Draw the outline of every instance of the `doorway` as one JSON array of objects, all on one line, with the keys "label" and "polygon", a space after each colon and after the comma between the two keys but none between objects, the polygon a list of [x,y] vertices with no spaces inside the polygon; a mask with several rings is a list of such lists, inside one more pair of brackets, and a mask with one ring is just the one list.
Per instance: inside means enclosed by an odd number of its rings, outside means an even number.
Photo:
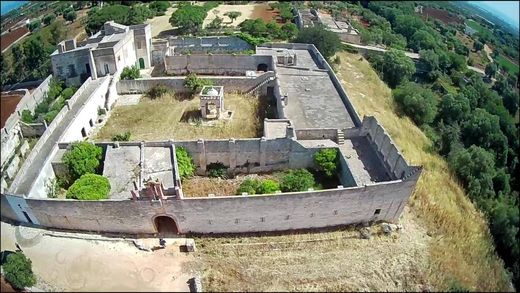
[{"label": "doorway", "polygon": [[176,235],[179,234],[177,225],[175,221],[172,217],[168,216],[156,216],[153,221],[157,232],[158,233],[163,235],[172,234]]},{"label": "doorway", "polygon": [[145,67],[145,63],[143,58],[139,58],[139,63],[140,69],[144,69]]},{"label": "doorway", "polygon": [[268,65],[264,63],[262,63],[257,66],[257,71],[261,71],[266,72],[268,71]]}]

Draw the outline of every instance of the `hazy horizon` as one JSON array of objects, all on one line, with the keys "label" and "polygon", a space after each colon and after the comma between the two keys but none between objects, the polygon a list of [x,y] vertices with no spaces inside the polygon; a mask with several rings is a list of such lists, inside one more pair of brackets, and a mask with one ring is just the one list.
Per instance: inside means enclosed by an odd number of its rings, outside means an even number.
[{"label": "hazy horizon", "polygon": [[503,19],[514,27],[519,31],[519,18],[520,6],[518,1],[468,1],[468,2],[481,8],[485,10],[498,17]]}]

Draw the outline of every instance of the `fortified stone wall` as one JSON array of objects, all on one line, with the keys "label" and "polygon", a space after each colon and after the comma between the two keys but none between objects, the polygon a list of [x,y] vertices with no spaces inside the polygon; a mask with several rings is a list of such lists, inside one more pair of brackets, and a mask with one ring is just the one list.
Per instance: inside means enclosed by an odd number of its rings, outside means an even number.
[{"label": "fortified stone wall", "polygon": [[325,128],[310,128],[306,129],[296,129],[296,136],[298,140],[304,140],[329,139],[336,142],[338,138],[338,130],[334,128],[329,129]]},{"label": "fortified stone wall", "polygon": [[386,168],[391,171],[396,178],[405,178],[417,171],[417,167],[413,167],[408,165],[404,158],[382,126],[379,124],[375,117],[369,116],[365,116],[360,131],[360,135],[366,135],[370,141],[374,144],[376,150],[381,159],[384,163]]},{"label": "fortified stone wall", "polygon": [[[148,90],[157,85],[164,85],[173,89],[177,93],[184,93],[188,92],[184,85],[185,77],[155,77],[153,78],[144,78],[133,80],[119,80],[116,84],[117,93],[120,94],[146,93]],[[267,79],[274,76],[274,72],[268,72],[256,77],[235,77],[231,76],[213,77],[204,77],[204,78],[212,81],[214,85],[224,86],[224,92],[237,92],[244,93],[255,88],[258,85]]]},{"label": "fortified stone wall", "polygon": [[268,72],[274,69],[270,67],[272,56],[265,56],[233,55],[184,55],[182,56],[165,56],[165,69],[167,74],[174,75],[185,75],[194,72],[198,74],[217,75],[245,75],[245,71],[256,71],[259,64],[266,64]]},{"label": "fortified stone wall", "polygon": [[16,196],[2,195],[1,217],[28,223],[28,217],[34,223],[46,227],[75,230],[102,232],[141,233],[156,233],[152,218],[158,215],[167,215],[175,220],[180,233],[194,232],[199,233],[225,233],[271,231],[326,227],[379,220],[396,222],[414,188],[419,173],[404,181],[394,181],[371,185],[364,187],[342,188],[329,190],[288,193],[272,195],[218,197],[210,198],[193,198],[178,200],[167,200],[160,202],[121,200],[89,201],[24,199]]},{"label": "fortified stone wall", "polygon": [[174,47],[175,53],[178,54],[188,51],[192,53],[220,52],[243,51],[253,49],[251,45],[245,41],[237,37],[231,36],[211,36],[209,37],[185,37],[169,38],[168,43],[170,47]]}]

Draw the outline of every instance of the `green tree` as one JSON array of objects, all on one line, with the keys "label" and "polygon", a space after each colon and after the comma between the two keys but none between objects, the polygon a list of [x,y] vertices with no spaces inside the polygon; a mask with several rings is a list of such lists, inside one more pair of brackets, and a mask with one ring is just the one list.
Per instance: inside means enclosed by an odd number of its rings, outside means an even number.
[{"label": "green tree", "polygon": [[495,63],[488,63],[485,68],[485,72],[486,76],[490,77],[490,78],[494,77],[497,71],[497,65],[496,67]]},{"label": "green tree", "polygon": [[88,200],[96,200],[107,199],[110,191],[111,187],[109,180],[105,177],[100,175],[87,173],[83,175],[72,184],[67,191],[66,196],[67,199]]},{"label": "green tree", "polygon": [[337,149],[333,148],[325,149],[320,150],[314,154],[314,161],[317,167],[317,169],[323,172],[330,177],[336,175],[338,166],[338,153]]},{"label": "green tree", "polygon": [[24,47],[25,63],[25,69],[35,69],[40,67],[44,61],[46,61],[48,57],[45,51],[44,42],[39,34],[36,38],[32,38],[28,41],[24,43]]},{"label": "green tree", "polygon": [[290,23],[290,22],[282,25],[281,29],[283,36],[282,38],[285,39],[291,40],[295,38],[296,37],[298,33],[298,29],[296,25],[294,23]]},{"label": "green tree", "polygon": [[132,80],[137,79],[141,77],[139,68],[135,65],[132,65],[134,66],[124,67],[120,76],[120,79],[125,80]]},{"label": "green tree", "polygon": [[222,28],[223,18],[216,16],[212,21],[207,27],[209,29],[220,29]]},{"label": "green tree", "polygon": [[392,91],[393,98],[398,107],[398,109],[408,116],[419,126],[433,122],[437,112],[437,101],[436,97],[432,91],[417,84],[410,82],[406,82]]},{"label": "green tree", "polygon": [[395,24],[394,31],[404,36],[409,41],[415,33],[426,25],[424,23],[419,17],[412,15],[402,15],[398,15],[395,20]]},{"label": "green tree", "polygon": [[392,88],[394,88],[401,83],[410,79],[410,78],[415,72],[415,65],[413,61],[409,58],[402,51],[391,49],[384,53],[382,60],[382,64],[380,64],[380,68],[376,68],[382,72],[383,78],[388,85]]},{"label": "green tree", "polygon": [[190,154],[187,152],[186,148],[180,146],[176,146],[175,151],[178,167],[179,172],[179,176],[183,179],[191,177],[195,172],[196,168],[192,158]]},{"label": "green tree", "polygon": [[473,45],[473,47],[477,52],[482,50],[484,48],[484,44],[483,43],[479,41],[475,41]]},{"label": "green tree", "polygon": [[132,25],[143,24],[148,18],[153,17],[154,14],[147,6],[143,5],[133,5],[130,10],[128,16],[127,23],[128,25]]},{"label": "green tree", "polygon": [[123,24],[127,24],[128,16],[131,7],[117,4],[115,5],[107,5],[102,8],[95,7],[89,10],[86,21],[85,30],[88,34],[93,34],[100,30],[103,26],[106,21],[112,20],[115,22]]},{"label": "green tree", "polygon": [[49,13],[51,14],[47,14],[43,19],[43,23],[46,25],[52,24],[50,23],[55,20],[56,16],[54,13]]},{"label": "green tree", "polygon": [[25,68],[24,70],[25,58],[24,49],[21,45],[17,44],[15,44],[12,48],[12,58],[14,67],[13,70],[13,75],[16,77],[25,77]]},{"label": "green tree", "polygon": [[434,36],[427,31],[425,30],[417,30],[412,36],[408,43],[409,47],[413,49],[417,52],[421,50],[425,50],[434,49],[437,47],[437,42]]},{"label": "green tree", "polygon": [[41,22],[39,20],[35,20],[35,21],[30,22],[27,26],[28,29],[32,32],[39,28],[41,26]]},{"label": "green tree", "polygon": [[174,12],[169,20],[172,26],[179,28],[180,33],[185,34],[193,34],[199,31],[202,27],[203,22],[207,15],[207,11],[205,7],[200,6],[188,5],[183,5]]},{"label": "green tree", "polygon": [[8,254],[6,262],[2,265],[5,278],[17,289],[22,289],[36,285],[36,278],[32,270],[32,264],[31,260],[26,257],[21,251]]},{"label": "green tree", "polygon": [[56,45],[63,39],[65,34],[63,26],[59,23],[58,22],[54,22],[49,26],[49,30],[51,35],[51,43],[52,45]]},{"label": "green tree", "polygon": [[229,17],[231,19],[231,23],[233,23],[236,19],[237,18],[241,16],[242,14],[241,12],[235,11],[231,11],[224,14]]},{"label": "green tree", "polygon": [[313,175],[308,170],[304,169],[298,169],[294,170],[290,170],[285,172],[285,174],[282,178],[281,182],[280,187],[283,192],[289,192],[306,191],[311,188],[315,185],[315,180]]},{"label": "green tree", "polygon": [[62,160],[69,172],[69,174],[73,180],[80,178],[83,175],[89,173],[96,173],[96,171],[100,165],[101,160],[102,156],[102,148],[91,143],[87,142],[77,142],[72,144],[71,149],[66,151],[63,156]]},{"label": "green tree", "polygon": [[270,33],[267,28],[266,24],[262,19],[258,19],[252,20],[248,19],[239,24],[238,27],[240,28],[241,32],[247,33],[252,36],[255,37],[267,37],[271,34]]},{"label": "green tree", "polygon": [[479,202],[483,200],[494,196],[493,183],[493,178],[495,174],[495,167],[493,154],[478,146],[473,145],[466,149],[462,148],[450,153],[448,158],[450,167],[454,170],[458,177],[462,180],[471,199]]},{"label": "green tree", "polygon": [[169,1],[153,1],[153,2],[149,4],[149,9],[153,11],[154,15],[158,16],[163,15],[165,15],[165,13],[170,6],[170,5]]},{"label": "green tree", "polygon": [[451,152],[459,148],[463,148],[462,144],[460,140],[461,135],[461,131],[460,127],[457,123],[449,124],[445,124],[442,120],[437,127],[438,136],[436,140],[434,140],[434,145],[439,154],[446,156]]},{"label": "green tree", "polygon": [[305,28],[299,31],[297,36],[294,42],[298,43],[302,43],[313,44],[317,48],[324,58],[328,59],[334,55],[341,47],[341,42],[338,35],[333,32],[326,30],[323,26],[319,25],[317,26]]},{"label": "green tree", "polygon": [[470,103],[468,99],[462,94],[453,95],[449,94],[445,94],[440,103],[439,108],[438,117],[444,121],[449,124],[456,122],[461,122],[465,120],[468,116],[470,112]]},{"label": "green tree", "polygon": [[72,22],[75,22],[73,21],[77,18],[77,14],[76,11],[72,10],[70,10],[66,12],[63,16],[65,20]]}]

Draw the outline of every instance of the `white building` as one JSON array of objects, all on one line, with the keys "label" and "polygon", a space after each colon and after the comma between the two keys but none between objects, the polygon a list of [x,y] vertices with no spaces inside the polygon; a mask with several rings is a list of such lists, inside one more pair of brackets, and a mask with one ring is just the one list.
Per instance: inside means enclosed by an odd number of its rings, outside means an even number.
[{"label": "white building", "polygon": [[110,21],[104,24],[103,29],[85,41],[76,43],[76,39],[72,39],[60,42],[56,51],[51,54],[53,76],[62,78],[66,81],[67,85],[74,85],[78,86],[90,76],[94,79],[110,74],[111,75],[119,74],[124,67],[135,65],[142,69],[151,67],[151,28],[149,24],[126,26]]}]

